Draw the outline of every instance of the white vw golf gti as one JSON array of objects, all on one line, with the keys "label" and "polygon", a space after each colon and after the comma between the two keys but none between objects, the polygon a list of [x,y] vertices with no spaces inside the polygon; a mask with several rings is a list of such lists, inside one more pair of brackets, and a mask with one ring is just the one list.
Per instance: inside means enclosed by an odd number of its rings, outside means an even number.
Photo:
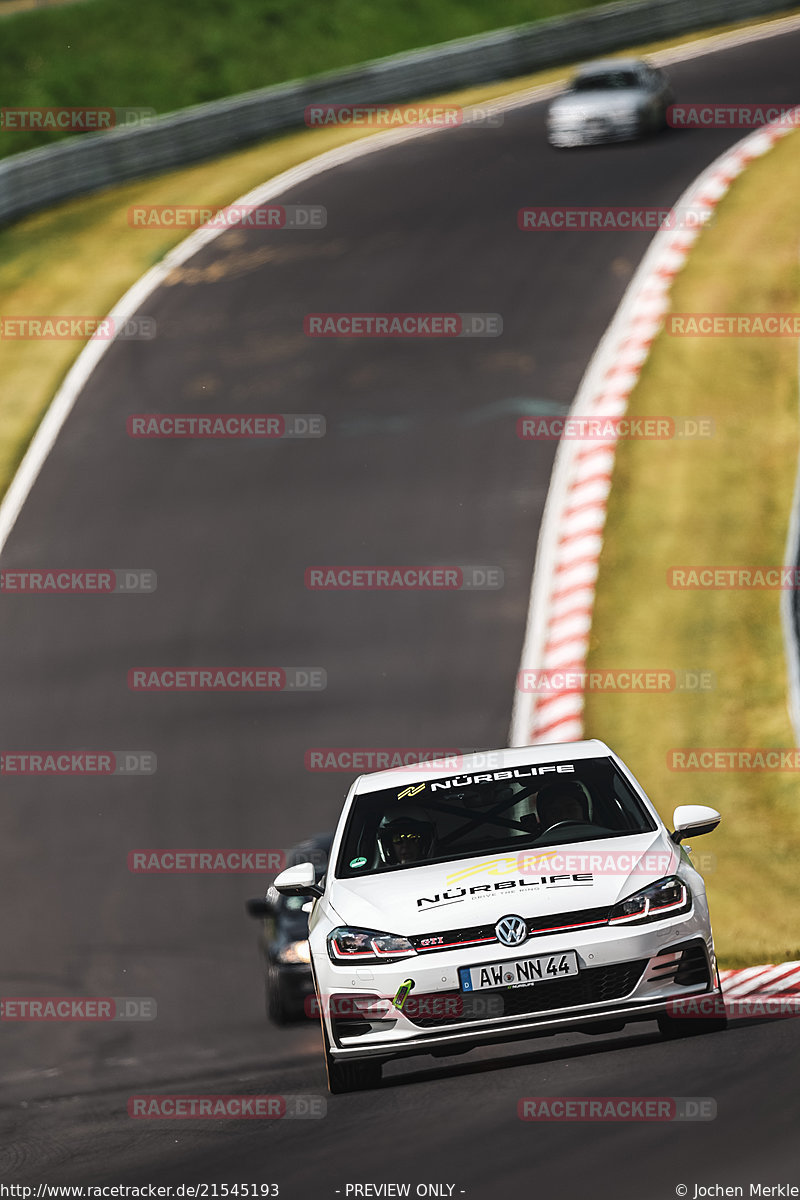
[{"label": "white vw golf gti", "polygon": [[604,743],[592,740],[480,753],[360,776],[351,787],[334,837],[327,876],[317,884],[313,864],[297,864],[274,881],[279,893],[310,898],[309,943],[330,1091],[343,1092],[377,1085],[383,1061],[414,1054],[453,1055],[484,1044],[557,1032],[613,1033],[631,1021],[655,1019],[666,1036],[720,1030],[725,1020],[703,879],[693,866],[681,839],[713,830],[721,818],[714,809],[693,805],[676,808],[670,833],[633,775]]}]

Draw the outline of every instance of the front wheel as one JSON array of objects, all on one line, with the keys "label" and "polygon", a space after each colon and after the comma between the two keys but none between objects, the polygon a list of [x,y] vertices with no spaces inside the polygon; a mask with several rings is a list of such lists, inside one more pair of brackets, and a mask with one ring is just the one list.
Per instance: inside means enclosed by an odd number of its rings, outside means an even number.
[{"label": "front wheel", "polygon": [[723,996],[721,992],[713,996],[708,1015],[698,1016],[677,1016],[662,1012],[657,1018],[659,1029],[663,1036],[671,1040],[675,1039],[725,1031],[728,1023]]},{"label": "front wheel", "polygon": [[327,1032],[322,1021],[323,1045],[329,1093],[338,1094],[374,1088],[380,1084],[382,1071],[380,1061],[373,1059],[339,1062],[331,1056]]},{"label": "front wheel", "polygon": [[265,975],[265,1010],[268,1018],[274,1025],[283,1026],[302,1020],[304,1013],[303,1009],[298,1006],[296,1001],[291,1000],[287,997],[285,989],[282,985],[278,973],[268,971]]}]

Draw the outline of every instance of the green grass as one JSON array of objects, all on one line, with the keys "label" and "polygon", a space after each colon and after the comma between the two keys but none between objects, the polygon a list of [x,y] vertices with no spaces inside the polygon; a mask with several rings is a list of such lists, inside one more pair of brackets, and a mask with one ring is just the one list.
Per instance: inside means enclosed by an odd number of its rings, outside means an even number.
[{"label": "green grass", "polygon": [[[786,707],[786,675],[778,591],[685,591],[667,586],[667,568],[692,564],[780,565],[783,561],[798,455],[798,343],[792,338],[682,338],[660,333],[629,403],[631,415],[711,416],[716,426],[710,440],[619,443],[613,479],[590,650],[589,669],[616,667],[700,668],[715,672],[716,686],[709,692],[587,696],[586,734],[606,739],[631,766],[667,821],[680,803],[710,804],[723,814],[719,830],[695,841],[695,851],[717,860],[706,876],[718,950],[725,967],[800,958],[800,772],[677,772],[667,767],[667,752],[682,747],[793,747],[793,734]],[[672,289],[673,312],[800,311],[800,136],[792,134],[748,168],[721,203],[714,224],[705,229]]]},{"label": "green grass", "polygon": [[[3,81],[3,106],[142,106],[165,112],[244,91],[347,66],[381,56],[594,6],[600,0],[500,0],[489,6],[482,0],[406,0],[400,5],[379,0],[183,0],[86,0],[79,4],[24,13],[4,19],[0,41],[0,77]],[[59,134],[0,130],[0,156],[44,145]]]}]

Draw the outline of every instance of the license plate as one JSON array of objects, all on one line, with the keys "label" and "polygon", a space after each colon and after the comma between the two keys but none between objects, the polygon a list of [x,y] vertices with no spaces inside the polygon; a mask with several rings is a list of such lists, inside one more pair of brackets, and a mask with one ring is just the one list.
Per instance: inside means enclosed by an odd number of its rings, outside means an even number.
[{"label": "license plate", "polygon": [[459,968],[460,985],[463,992],[471,992],[485,989],[531,985],[577,975],[579,971],[576,953],[571,951],[554,954],[532,956],[522,959],[486,964],[480,966]]}]

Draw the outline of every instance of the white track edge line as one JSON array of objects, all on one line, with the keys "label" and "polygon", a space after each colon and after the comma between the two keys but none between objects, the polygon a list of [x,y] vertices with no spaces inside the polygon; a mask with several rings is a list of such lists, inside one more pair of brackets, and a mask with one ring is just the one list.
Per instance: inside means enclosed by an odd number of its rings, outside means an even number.
[{"label": "white track edge line", "polygon": [[[563,513],[572,483],[572,468],[581,443],[561,440],[558,447],[539,535],[526,627],[519,670],[545,668],[544,651],[553,618],[550,592],[558,542],[562,532]],[[648,285],[658,287],[659,271],[675,269],[674,229],[656,232],[588,366],[568,415],[572,417],[585,415],[606,386],[608,372],[621,345],[632,338],[630,316]],[[744,167],[740,161],[749,149],[753,157],[760,157],[771,149],[779,138],[793,131],[791,126],[781,126],[779,122],[751,132],[720,155],[686,188],[674,205],[673,209],[690,208],[693,196],[700,196],[711,181],[725,174],[724,167],[736,165],[736,169],[707,206],[713,210]],[[534,733],[535,701],[518,687],[518,674],[515,686],[509,744],[515,746],[531,744]],[[576,702],[577,711],[573,719],[582,723],[582,699],[581,695]],[[681,266],[685,263],[691,243],[687,240],[679,259]],[[665,309],[671,283],[664,287],[662,299]],[[638,380],[645,358],[632,372]]]},{"label": "white track edge line", "polygon": [[[82,389],[113,339],[89,342],[81,351],[53,397],[0,504],[0,555],[51,450]],[[292,186],[331,169],[414,138],[448,131],[442,128],[387,131],[372,135],[362,141],[324,152],[276,176],[232,202],[230,206],[259,205],[273,199]],[[107,316],[116,322],[126,321],[164,281],[174,267],[180,265],[226,230],[207,226],[189,235],[126,291]],[[655,52],[649,57],[660,63],[683,61],[779,35],[790,28],[800,27],[800,16],[788,16],[731,32],[702,37],[678,47]],[[536,85],[507,97],[468,107],[467,112],[476,110],[509,111],[550,97],[558,92],[562,83],[558,81],[551,84]]]}]

